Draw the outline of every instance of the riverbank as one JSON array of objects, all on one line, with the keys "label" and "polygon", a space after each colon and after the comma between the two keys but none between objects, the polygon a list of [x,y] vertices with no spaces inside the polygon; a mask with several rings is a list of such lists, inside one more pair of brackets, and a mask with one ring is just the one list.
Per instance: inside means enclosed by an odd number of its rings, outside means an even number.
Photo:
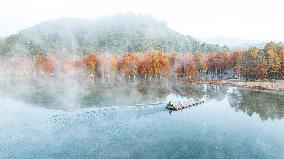
[{"label": "riverbank", "polygon": [[207,84],[222,85],[227,85],[241,87],[257,89],[262,90],[269,90],[280,91],[284,91],[284,80],[270,81],[249,81],[231,80],[202,80],[200,81],[196,81],[193,83],[203,83]]}]

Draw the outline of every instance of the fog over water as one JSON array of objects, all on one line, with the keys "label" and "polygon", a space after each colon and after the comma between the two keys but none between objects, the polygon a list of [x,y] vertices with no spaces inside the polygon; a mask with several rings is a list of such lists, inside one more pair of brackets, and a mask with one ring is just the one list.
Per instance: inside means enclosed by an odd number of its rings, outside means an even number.
[{"label": "fog over water", "polygon": [[[284,25],[282,0],[254,0],[248,1],[208,0],[152,1],[148,0],[138,1],[123,0],[119,1],[109,0],[104,1],[84,0],[80,1],[54,0],[44,1],[24,0],[26,1],[10,0],[0,4],[0,159],[110,159],[114,158],[155,159],[213,158],[222,159],[283,159],[284,153],[284,92],[268,91],[229,86],[192,83],[195,79],[210,80],[261,79],[280,79],[282,75],[280,70],[283,59],[282,41],[284,37],[283,27]],[[195,102],[200,100],[205,102],[179,111],[172,111],[166,108],[169,102],[178,103]],[[246,49],[249,46],[255,46],[259,48]],[[275,42],[265,44],[266,40]],[[233,51],[234,47],[243,49]],[[222,36],[226,42],[222,43]],[[209,41],[213,37],[216,41]]]},{"label": "fog over water", "polygon": [[[23,76],[8,75],[1,70],[0,91],[0,158],[121,158],[228,158],[281,158],[284,154],[284,137],[283,133],[284,129],[284,96],[280,93],[258,91],[241,88],[194,84],[181,82],[171,82],[164,80],[154,81],[117,79],[113,80],[96,79],[96,80],[76,78],[76,73],[62,76],[57,75],[50,77],[38,74],[36,78],[27,78]],[[168,101],[198,100],[198,99],[206,100],[204,104],[177,112],[169,112],[165,107]]]}]

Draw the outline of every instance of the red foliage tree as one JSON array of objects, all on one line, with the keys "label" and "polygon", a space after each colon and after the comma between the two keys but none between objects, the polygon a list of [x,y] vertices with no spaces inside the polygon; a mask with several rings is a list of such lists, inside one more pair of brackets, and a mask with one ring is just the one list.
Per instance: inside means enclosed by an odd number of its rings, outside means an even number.
[{"label": "red foliage tree", "polygon": [[230,60],[230,67],[233,68],[235,78],[236,77],[240,77],[240,62],[243,52],[244,51],[233,51],[235,52],[231,53]]},{"label": "red foliage tree", "polygon": [[138,71],[139,75],[144,76],[145,79],[147,76],[147,75],[151,74],[151,63],[150,59],[146,56],[143,56],[140,63],[139,62]]}]

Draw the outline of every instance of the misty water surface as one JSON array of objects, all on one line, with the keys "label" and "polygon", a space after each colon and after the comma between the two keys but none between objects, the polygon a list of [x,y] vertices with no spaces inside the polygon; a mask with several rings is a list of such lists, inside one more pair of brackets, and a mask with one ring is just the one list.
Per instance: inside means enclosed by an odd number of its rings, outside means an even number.
[{"label": "misty water surface", "polygon": [[[117,82],[95,81],[85,84],[68,79],[63,82],[57,81],[52,84],[47,80],[24,83],[15,82],[12,88],[11,81],[2,81],[1,85],[0,106],[0,158],[19,158],[23,159],[34,158],[161,158],[281,158],[284,154],[284,95],[280,93],[265,92],[245,89],[241,88],[191,84],[187,83],[132,81]],[[196,100],[203,99],[204,104],[177,112],[169,112],[165,107],[168,101]]]}]

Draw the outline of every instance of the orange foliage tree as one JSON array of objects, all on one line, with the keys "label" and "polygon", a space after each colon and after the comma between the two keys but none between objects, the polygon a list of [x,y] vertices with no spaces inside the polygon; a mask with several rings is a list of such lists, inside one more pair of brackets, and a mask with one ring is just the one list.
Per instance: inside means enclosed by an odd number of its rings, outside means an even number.
[{"label": "orange foliage tree", "polygon": [[193,75],[196,73],[196,69],[194,60],[194,56],[193,55],[189,55],[187,58],[186,71],[186,76],[187,76],[189,80],[191,80]]},{"label": "orange foliage tree", "polygon": [[170,65],[169,58],[161,52],[154,52],[149,54],[151,64],[150,62],[150,73],[156,77],[157,80],[159,75],[160,77],[162,77],[162,75],[169,75],[170,73]]},{"label": "orange foliage tree", "polygon": [[127,53],[123,55],[122,60],[122,69],[121,69],[123,73],[127,76],[129,77],[127,78],[131,78],[132,75],[135,79],[135,75],[137,74],[139,65],[139,58],[137,54],[131,53]]},{"label": "orange foliage tree", "polygon": [[[272,43],[268,43],[264,49],[250,48],[246,51],[238,50],[231,52],[212,52],[205,54],[200,51],[197,51],[193,53],[170,53],[158,52],[136,53],[114,54],[116,55],[106,54],[94,54],[88,55],[79,60],[69,61],[63,61],[62,66],[64,73],[82,66],[88,67],[89,75],[93,77],[110,77],[110,75],[114,73],[121,74],[128,78],[135,77],[153,78],[160,79],[167,77],[168,78],[173,74],[176,78],[187,78],[191,80],[193,76],[203,78],[205,72],[207,78],[209,73],[212,77],[223,78],[223,75],[229,75],[235,78],[256,79],[275,78],[283,77],[284,73],[284,50],[283,46]],[[54,73],[55,68],[55,59],[51,56],[39,56],[36,61],[36,65],[41,68],[48,74]]]},{"label": "orange foliage tree", "polygon": [[194,54],[194,60],[197,71],[201,77],[203,75],[201,74],[207,70],[207,62],[205,58],[203,53],[200,51],[196,51]]},{"label": "orange foliage tree", "polygon": [[87,68],[90,72],[92,76],[93,76],[98,73],[99,63],[98,55],[94,54],[90,54],[92,55],[88,55],[83,58],[82,62]]},{"label": "orange foliage tree", "polygon": [[55,68],[55,58],[49,55],[47,56],[41,55],[43,56],[39,56],[36,60],[36,65],[42,69],[43,69],[43,71],[49,75],[50,75],[54,72]]},{"label": "orange foliage tree", "polygon": [[119,72],[120,71],[122,67],[121,56],[117,55],[113,55],[111,59],[111,71],[115,72]]},{"label": "orange foliage tree", "polygon": [[239,79],[240,75],[240,62],[243,52],[244,51],[235,51],[231,53],[230,60],[231,63],[230,66],[233,70],[234,72],[234,77],[238,77]]},{"label": "orange foliage tree", "polygon": [[278,47],[273,43],[271,42],[269,43],[265,46],[264,51],[265,57],[267,61],[268,73],[269,78],[277,78],[279,74],[281,67],[280,59],[278,55],[277,54]]},{"label": "orange foliage tree", "polygon": [[161,68],[160,71],[160,75],[166,75],[168,78],[170,75],[171,67],[169,57],[168,55],[160,52],[158,55],[159,59],[159,64]]},{"label": "orange foliage tree", "polygon": [[150,59],[146,56],[143,56],[140,62],[138,67],[138,71],[139,75],[144,77],[145,79],[150,73],[151,75],[151,63]]},{"label": "orange foliage tree", "polygon": [[259,49],[254,47],[255,48],[251,48],[244,52],[242,57],[241,60],[241,70],[240,68],[241,75],[247,79],[253,79],[257,78],[257,57],[260,50]]},{"label": "orange foliage tree", "polygon": [[208,71],[209,73],[215,75],[213,74],[217,74],[217,54],[212,52],[208,53],[207,57]]}]

